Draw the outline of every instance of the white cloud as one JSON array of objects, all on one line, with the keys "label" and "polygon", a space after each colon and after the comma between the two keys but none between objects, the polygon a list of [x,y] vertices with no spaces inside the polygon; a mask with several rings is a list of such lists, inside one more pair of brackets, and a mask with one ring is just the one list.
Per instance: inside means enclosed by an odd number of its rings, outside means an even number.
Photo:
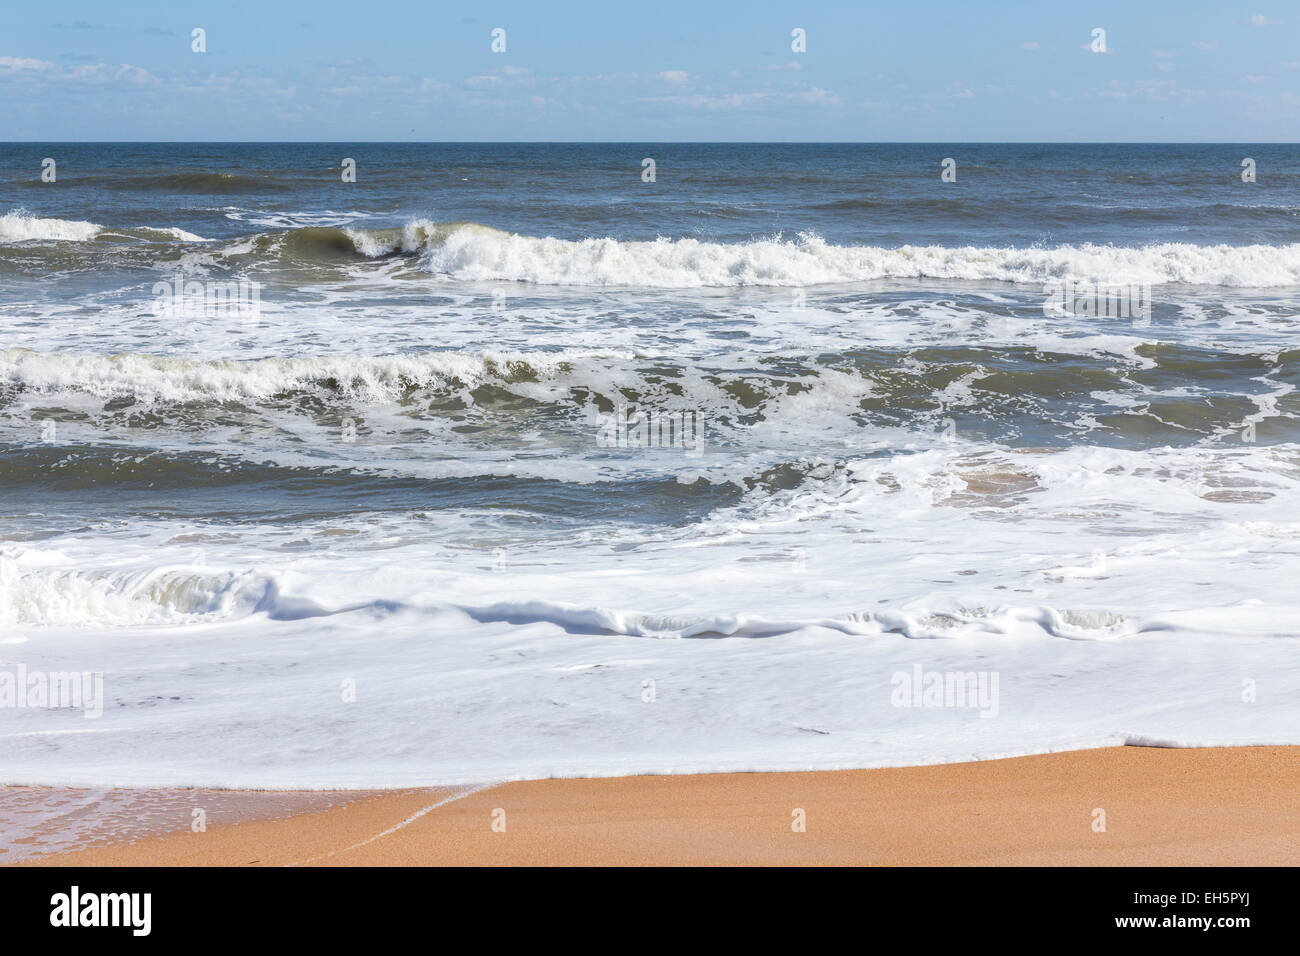
[{"label": "white cloud", "polygon": [[32,71],[41,72],[57,68],[55,64],[47,61],[7,56],[0,56],[0,68],[6,68],[12,72],[23,71]]},{"label": "white cloud", "polygon": [[121,82],[136,85],[158,85],[161,81],[147,70],[127,64],[116,66],[101,63],[99,64],[79,66],[62,72],[60,78],[76,82],[105,83]]},{"label": "white cloud", "polygon": [[652,102],[673,104],[701,110],[713,111],[724,110],[740,110],[763,105],[797,104],[812,105],[839,105],[842,101],[839,95],[821,88],[813,87],[805,91],[787,92],[772,92],[766,91],[742,93],[727,93],[715,95],[696,94],[641,98],[640,102]]},{"label": "white cloud", "polygon": [[1094,93],[1085,94],[1082,99],[1091,99],[1099,97],[1103,99],[1127,99],[1157,101],[1166,100],[1203,101],[1207,99],[1207,94],[1203,91],[1198,90],[1180,89],[1173,80],[1153,80],[1140,80],[1127,87],[1117,81],[1112,81],[1109,89]]},{"label": "white cloud", "polygon": [[531,69],[515,67],[505,67],[500,74],[488,74],[472,76],[466,79],[465,85],[473,89],[531,87],[536,85],[536,81],[533,77]]},{"label": "white cloud", "polygon": [[648,80],[635,72],[625,74],[610,74],[576,75],[567,78],[566,83],[572,86],[595,85],[611,86],[624,85],[634,85],[643,83]]},{"label": "white cloud", "polygon": [[1040,49],[1040,44],[1035,39],[1030,41],[1027,41],[1020,44],[1020,48],[1029,51],[1036,51]]},{"label": "white cloud", "polygon": [[52,62],[34,59],[0,56],[0,70],[7,70],[9,75],[20,73],[34,73],[56,81],[94,83],[99,84],[118,83],[134,85],[158,85],[162,81],[146,69],[127,64],[112,65],[101,63],[64,68]]},{"label": "white cloud", "polygon": [[793,101],[814,104],[838,105],[842,99],[835,93],[820,88],[814,87],[803,93],[787,94]]},{"label": "white cloud", "polygon": [[660,78],[665,82],[671,85],[678,86],[683,85],[689,80],[689,75],[686,71],[680,70],[670,70],[659,73]]},{"label": "white cloud", "polygon": [[1254,26],[1261,26],[1278,25],[1280,21],[1270,19],[1262,14],[1253,14],[1249,19],[1249,23]]}]

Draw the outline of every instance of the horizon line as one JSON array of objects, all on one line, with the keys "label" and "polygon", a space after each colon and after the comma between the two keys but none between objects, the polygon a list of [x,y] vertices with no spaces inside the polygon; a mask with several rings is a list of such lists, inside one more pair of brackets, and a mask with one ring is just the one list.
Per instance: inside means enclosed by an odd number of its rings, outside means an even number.
[{"label": "horizon line", "polygon": [[306,145],[329,144],[376,145],[660,145],[790,145],[794,146],[839,145],[867,146],[906,145],[1024,145],[1047,146],[1187,145],[1218,146],[1267,145],[1300,146],[1300,141],[1264,140],[997,140],[640,140],[402,140],[327,139],[261,140],[206,140],[200,139],[116,140],[39,139],[0,141],[0,146],[42,145],[55,143],[93,145],[161,145],[165,144],[250,145]]}]

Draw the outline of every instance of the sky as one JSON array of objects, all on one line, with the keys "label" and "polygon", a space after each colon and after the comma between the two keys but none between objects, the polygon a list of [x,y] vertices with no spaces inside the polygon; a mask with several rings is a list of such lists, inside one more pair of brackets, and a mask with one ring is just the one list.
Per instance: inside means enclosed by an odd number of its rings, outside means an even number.
[{"label": "sky", "polygon": [[[0,141],[348,141],[1293,142],[1300,139],[1300,3],[1195,1],[1071,3],[952,0],[826,4],[813,2],[630,0],[473,3],[331,1],[211,2],[74,2],[9,4],[0,27]],[[205,52],[192,50],[194,29],[204,30]],[[504,30],[504,52],[492,50],[495,29]],[[794,30],[803,30],[805,50],[792,49]],[[1095,30],[1104,30],[1104,52],[1096,48]]]}]

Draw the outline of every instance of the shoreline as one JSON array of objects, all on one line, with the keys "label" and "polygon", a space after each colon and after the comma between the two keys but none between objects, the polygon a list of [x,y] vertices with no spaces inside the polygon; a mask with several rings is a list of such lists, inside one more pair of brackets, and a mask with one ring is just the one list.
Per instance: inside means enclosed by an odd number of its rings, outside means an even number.
[{"label": "shoreline", "polygon": [[[362,793],[324,808],[290,809],[286,815],[209,823],[204,833],[182,829],[80,850],[36,855],[8,864],[44,866],[293,865],[1294,865],[1300,862],[1300,746],[1173,749],[1125,746],[974,762],[865,770],[548,779],[464,787]],[[30,794],[53,802],[67,791],[27,787]],[[210,802],[221,791],[190,791],[193,801]],[[145,804],[160,791],[128,791]]]}]

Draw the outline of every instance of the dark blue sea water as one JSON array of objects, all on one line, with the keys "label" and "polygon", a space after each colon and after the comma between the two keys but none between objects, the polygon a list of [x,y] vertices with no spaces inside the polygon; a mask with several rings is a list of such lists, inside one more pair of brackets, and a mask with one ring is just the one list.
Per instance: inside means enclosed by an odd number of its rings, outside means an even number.
[{"label": "dark blue sea water", "polygon": [[[210,238],[229,238],[247,232],[232,212],[291,217],[330,210],[365,211],[367,225],[396,226],[420,217],[442,222],[470,221],[525,235],[630,240],[689,237],[727,243],[813,230],[831,243],[891,246],[910,244],[1001,246],[1090,242],[1123,245],[1168,242],[1249,244],[1294,242],[1300,221],[1300,156],[1291,145],[1015,144],[108,144],[0,144],[0,209],[26,208],[43,216],[108,223],[164,222]],[[58,189],[39,181],[44,157],[57,160]],[[343,184],[339,167],[346,157],[357,161],[356,182]],[[1256,182],[1241,182],[1243,158],[1256,161]],[[956,160],[956,182],[941,182],[942,161]],[[642,182],[643,159],[656,160],[656,182]]]}]

